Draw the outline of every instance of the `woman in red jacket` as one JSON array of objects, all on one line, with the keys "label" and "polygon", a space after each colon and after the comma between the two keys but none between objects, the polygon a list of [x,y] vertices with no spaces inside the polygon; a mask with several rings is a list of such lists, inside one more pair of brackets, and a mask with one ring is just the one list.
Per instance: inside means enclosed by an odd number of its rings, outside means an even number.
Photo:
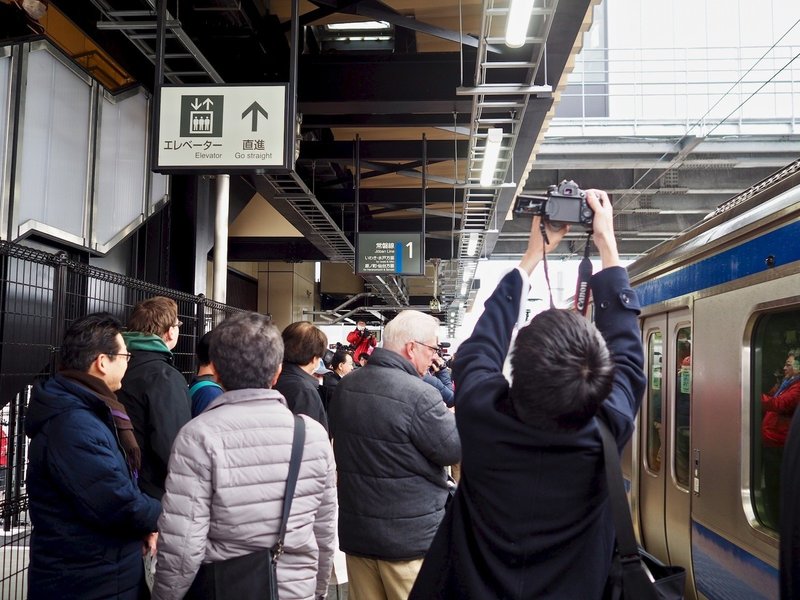
[{"label": "woman in red jacket", "polygon": [[794,413],[800,401],[800,351],[794,350],[789,352],[783,368],[784,378],[767,393],[762,395],[762,414],[761,435],[763,447],[764,487],[763,495],[764,514],[760,515],[765,524],[777,528],[780,481],[780,468],[789,427]]}]

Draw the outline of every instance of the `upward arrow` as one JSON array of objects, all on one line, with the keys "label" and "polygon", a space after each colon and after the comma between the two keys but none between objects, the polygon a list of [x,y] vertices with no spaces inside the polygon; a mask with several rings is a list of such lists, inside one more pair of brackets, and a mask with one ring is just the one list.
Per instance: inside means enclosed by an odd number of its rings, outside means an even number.
[{"label": "upward arrow", "polygon": [[242,119],[246,118],[247,114],[252,114],[251,129],[253,132],[257,131],[257,122],[258,114],[261,113],[264,117],[268,119],[268,114],[266,110],[257,103],[255,100],[242,114]]}]

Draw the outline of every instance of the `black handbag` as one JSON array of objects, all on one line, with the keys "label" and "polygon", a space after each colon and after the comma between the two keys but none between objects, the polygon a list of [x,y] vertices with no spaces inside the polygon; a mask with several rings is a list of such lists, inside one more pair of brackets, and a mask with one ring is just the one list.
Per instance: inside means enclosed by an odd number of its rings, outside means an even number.
[{"label": "black handbag", "polygon": [[604,421],[598,417],[597,422],[602,438],[608,491],[616,532],[616,546],[609,575],[603,595],[603,600],[683,600],[686,574],[683,567],[665,565],[637,545],[633,529],[630,511],[625,492],[616,441]]},{"label": "black handbag", "polygon": [[282,512],[282,519],[276,544],[271,548],[227,560],[202,564],[185,598],[189,600],[278,600],[277,575],[277,563],[283,551],[283,544],[289,515],[296,484],[305,441],[305,428],[303,419],[299,416],[295,416],[295,424],[291,455]]}]

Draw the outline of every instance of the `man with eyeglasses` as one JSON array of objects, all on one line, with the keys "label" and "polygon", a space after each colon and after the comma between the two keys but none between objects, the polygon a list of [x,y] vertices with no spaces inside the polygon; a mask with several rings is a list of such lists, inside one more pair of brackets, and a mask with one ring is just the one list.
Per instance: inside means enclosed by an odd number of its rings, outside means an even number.
[{"label": "man with eyeglasses", "polygon": [[178,342],[180,322],[175,301],[169,298],[158,296],[141,301],[134,307],[128,322],[128,330],[123,334],[131,359],[118,396],[125,406],[132,423],[136,439],[141,450],[141,463],[139,482],[141,490],[160,500],[164,493],[168,461],[173,442],[179,431],[191,418],[191,404],[185,377],[174,367],[172,351]]},{"label": "man with eyeglasses", "polygon": [[423,380],[438,349],[438,320],[421,312],[410,310],[402,312],[386,325],[382,338],[383,347],[375,349],[366,365],[338,382],[330,408],[329,420],[338,472],[340,549],[346,554],[348,578],[348,596],[351,600],[398,599],[407,597],[445,510],[445,505],[449,495],[445,467],[460,461],[461,448],[453,413],[448,411],[439,392]]},{"label": "man with eyeglasses", "polygon": [[109,313],[96,313],[75,321],[68,329],[59,352],[59,371],[54,377],[35,386],[26,417],[25,431],[30,439],[27,485],[33,529],[31,537],[27,597],[31,600],[59,598],[89,600],[112,598],[138,600],[145,591],[142,551],[155,552],[155,531],[161,507],[160,503],[139,490],[120,435],[119,417],[124,414],[115,395],[126,372],[129,357],[121,333],[121,323]]}]

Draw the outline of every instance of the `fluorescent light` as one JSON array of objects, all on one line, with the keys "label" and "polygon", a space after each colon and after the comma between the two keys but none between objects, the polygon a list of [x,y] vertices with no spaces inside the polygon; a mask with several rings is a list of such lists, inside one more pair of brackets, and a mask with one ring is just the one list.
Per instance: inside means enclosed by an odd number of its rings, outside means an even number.
[{"label": "fluorescent light", "polygon": [[534,3],[534,0],[512,0],[509,9],[506,27],[505,42],[508,47],[515,48],[522,47],[525,43],[531,15]]},{"label": "fluorescent light", "polygon": [[483,187],[489,187],[493,183],[503,136],[503,130],[499,128],[488,129],[480,179],[480,185]]},{"label": "fluorescent light", "polygon": [[352,22],[328,24],[326,25],[326,29],[335,31],[340,30],[351,31],[358,30],[365,31],[387,30],[391,27],[389,23],[385,21],[361,21],[357,22]]},{"label": "fluorescent light", "polygon": [[468,286],[466,285],[468,284],[464,283],[461,288],[461,296],[466,295]]},{"label": "fluorescent light", "polygon": [[[467,247],[467,253],[469,256],[473,256],[476,254],[478,246],[478,234],[474,233],[469,233],[469,239]],[[467,272],[465,270],[465,277],[467,276]]]},{"label": "fluorescent light", "polygon": [[356,42],[363,41],[361,42],[374,41],[388,41],[392,39],[391,36],[348,36],[344,37],[337,37],[336,39],[340,41],[349,41]]}]

